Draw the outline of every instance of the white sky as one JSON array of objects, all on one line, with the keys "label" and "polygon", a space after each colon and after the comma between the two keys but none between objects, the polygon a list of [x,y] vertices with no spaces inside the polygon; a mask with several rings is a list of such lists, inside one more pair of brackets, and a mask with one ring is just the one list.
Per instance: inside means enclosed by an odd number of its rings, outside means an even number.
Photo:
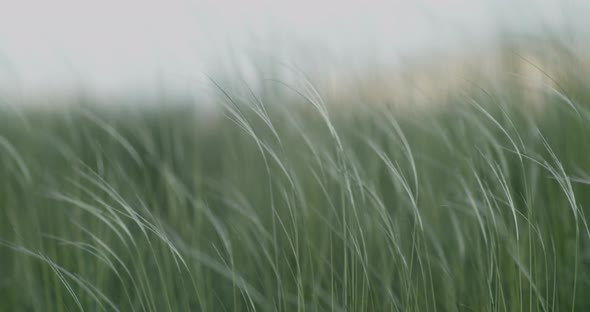
[{"label": "white sky", "polygon": [[308,53],[334,54],[335,59],[348,60],[378,57],[385,60],[398,51],[417,51],[460,44],[462,39],[492,36],[499,24],[518,29],[535,29],[542,24],[561,25],[565,19],[580,29],[590,28],[590,23],[584,23],[584,17],[590,16],[590,0],[431,0],[349,1],[221,0],[0,0],[0,90],[65,90],[82,86],[100,92],[112,92],[142,88],[152,88],[160,81],[173,85],[182,79],[226,65],[227,60],[247,51],[276,56],[286,61],[300,53],[291,42],[306,45]]}]

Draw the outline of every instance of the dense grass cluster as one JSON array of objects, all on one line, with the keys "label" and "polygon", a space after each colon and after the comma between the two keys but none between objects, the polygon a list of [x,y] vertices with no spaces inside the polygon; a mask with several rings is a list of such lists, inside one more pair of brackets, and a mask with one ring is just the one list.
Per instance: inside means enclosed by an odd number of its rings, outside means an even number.
[{"label": "dense grass cluster", "polygon": [[237,96],[219,89],[225,117],[218,120],[191,107],[110,110],[84,107],[44,111],[3,109],[0,124],[0,311],[386,311],[541,311],[590,309],[590,235],[587,215],[590,200],[590,94],[582,82],[544,91],[542,107],[531,108],[530,99],[509,85],[478,85],[427,110],[417,111],[363,103],[345,110],[333,109],[309,83],[294,88],[301,103],[277,103],[277,99],[263,95]]}]

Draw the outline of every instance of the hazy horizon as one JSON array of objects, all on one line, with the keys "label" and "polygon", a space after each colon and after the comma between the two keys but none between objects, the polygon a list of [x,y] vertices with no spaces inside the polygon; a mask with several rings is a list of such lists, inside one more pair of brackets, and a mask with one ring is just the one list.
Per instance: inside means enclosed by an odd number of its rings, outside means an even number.
[{"label": "hazy horizon", "polygon": [[12,3],[0,11],[0,91],[11,92],[59,93],[82,89],[95,94],[113,94],[138,91],[142,93],[162,87],[180,90],[194,88],[194,80],[203,74],[227,71],[239,71],[247,78],[251,57],[269,63],[276,62],[295,63],[319,59],[325,66],[364,66],[367,62],[397,64],[400,55],[433,54],[438,50],[451,49],[460,50],[488,43],[504,31],[528,34],[550,30],[586,36],[582,21],[590,10],[590,4],[581,0],[569,1],[504,1],[428,0],[415,2],[403,1],[373,1],[369,3],[358,1],[316,3],[312,1],[282,2],[259,0],[246,2],[173,0],[167,1],[108,0],[99,2],[64,0],[48,2],[25,0]]}]

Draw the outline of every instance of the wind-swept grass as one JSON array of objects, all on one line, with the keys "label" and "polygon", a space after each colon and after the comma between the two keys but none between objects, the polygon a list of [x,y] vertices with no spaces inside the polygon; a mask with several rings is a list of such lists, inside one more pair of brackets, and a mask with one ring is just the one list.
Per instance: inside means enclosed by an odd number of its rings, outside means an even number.
[{"label": "wind-swept grass", "polygon": [[153,110],[124,109],[116,113],[89,107],[45,111],[3,112],[0,121],[0,311],[380,311],[527,311],[582,310],[590,309],[590,255],[587,210],[590,205],[590,105],[590,93],[583,82],[542,89],[542,109],[532,109],[531,98],[510,83],[489,84],[487,80],[440,100],[440,105],[418,111],[361,103],[355,109],[335,110],[308,79],[297,86],[270,80],[274,87],[294,94],[300,103],[279,103],[280,98],[247,90],[239,96],[214,81],[225,117],[211,123],[212,115],[200,115],[200,110],[183,106]]}]

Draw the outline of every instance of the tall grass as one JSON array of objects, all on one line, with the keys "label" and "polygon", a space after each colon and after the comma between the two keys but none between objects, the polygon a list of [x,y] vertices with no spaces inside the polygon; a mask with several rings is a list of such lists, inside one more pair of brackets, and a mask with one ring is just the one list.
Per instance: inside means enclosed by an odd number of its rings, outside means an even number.
[{"label": "tall grass", "polygon": [[[4,110],[0,119],[0,310],[17,311],[517,311],[587,310],[590,306],[590,244],[586,213],[590,202],[590,105],[590,93],[573,66],[565,75],[576,82],[540,90],[541,97],[530,98],[516,83],[483,80],[442,99],[428,109],[418,111],[360,102],[341,111],[304,77],[298,86],[270,81],[274,88],[293,93],[299,103],[284,103],[278,96],[247,91],[238,95],[220,84],[217,89],[224,117],[214,121],[193,107],[180,105],[154,110],[122,109],[117,112],[86,106],[48,111]],[[541,111],[531,109],[531,100],[543,100]]]}]

